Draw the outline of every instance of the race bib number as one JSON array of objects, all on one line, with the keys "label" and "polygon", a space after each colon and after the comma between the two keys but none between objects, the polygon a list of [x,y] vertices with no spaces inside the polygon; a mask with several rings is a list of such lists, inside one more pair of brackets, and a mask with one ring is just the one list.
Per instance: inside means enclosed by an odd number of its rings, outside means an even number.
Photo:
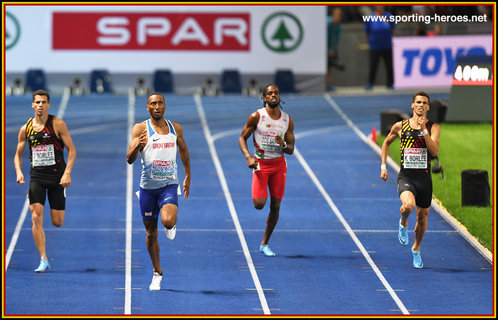
[{"label": "race bib number", "polygon": [[261,136],[262,140],[262,146],[264,150],[269,151],[280,150],[280,145],[276,142],[275,137],[280,134],[278,132],[270,131],[263,131]]},{"label": "race bib number", "polygon": [[409,169],[427,169],[427,149],[425,148],[405,148],[404,151],[404,168]]},{"label": "race bib number", "polygon": [[154,160],[152,161],[151,174],[151,178],[155,180],[174,180],[175,178],[175,161],[169,161]]},{"label": "race bib number", "polygon": [[40,145],[33,147],[32,148],[32,165],[35,167],[48,166],[55,165],[56,163],[55,158],[54,145],[50,144],[51,145]]}]

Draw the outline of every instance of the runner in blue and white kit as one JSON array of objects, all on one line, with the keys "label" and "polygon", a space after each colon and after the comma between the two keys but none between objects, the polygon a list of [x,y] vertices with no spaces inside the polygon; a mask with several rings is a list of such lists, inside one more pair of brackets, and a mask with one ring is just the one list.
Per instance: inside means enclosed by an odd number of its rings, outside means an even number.
[{"label": "runner in blue and white kit", "polygon": [[132,165],[140,152],[142,159],[142,171],[139,194],[140,206],[143,222],[146,229],[146,244],[153,266],[153,277],[149,290],[159,290],[162,278],[162,270],[160,265],[157,223],[160,214],[162,223],[165,227],[166,236],[171,240],[175,238],[178,207],[178,195],[177,190],[179,189],[176,158],[177,148],[184,168],[185,176],[183,184],[184,198],[188,198],[191,178],[189,154],[183,135],[182,127],[163,118],[166,107],[164,97],[158,93],[153,93],[148,97],[147,108],[150,114],[150,119],[137,124],[133,127],[132,138],[127,155],[127,162]]}]

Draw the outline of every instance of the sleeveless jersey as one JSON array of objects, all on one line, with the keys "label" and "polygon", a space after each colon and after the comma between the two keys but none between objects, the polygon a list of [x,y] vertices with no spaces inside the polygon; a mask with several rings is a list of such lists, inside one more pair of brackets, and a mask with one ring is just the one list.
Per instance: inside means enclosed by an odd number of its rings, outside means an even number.
[{"label": "sleeveless jersey", "polygon": [[[420,171],[419,170],[430,172],[431,160],[431,156],[428,150],[423,136],[420,136],[421,130],[411,129],[409,118],[402,121],[400,149],[401,155],[401,170],[408,169],[411,171],[414,170]],[[430,135],[433,122],[429,120],[426,125],[429,135]]]},{"label": "sleeveless jersey", "polygon": [[173,126],[170,121],[166,120],[169,127],[169,133],[164,135],[156,133],[152,127],[149,118],[146,123],[148,138],[147,144],[141,152],[142,164],[142,172],[140,186],[144,189],[159,189],[171,184],[178,184],[176,156],[177,150],[177,137]]},{"label": "sleeveless jersey", "polygon": [[33,118],[31,118],[27,121],[26,126],[25,135],[30,147],[30,154],[31,168],[30,172],[31,178],[38,178],[46,180],[58,182],[63,175],[66,165],[63,152],[64,147],[64,143],[56,134],[53,125],[53,120],[54,116],[49,114],[43,130],[37,133],[33,128]]},{"label": "sleeveless jersey", "polygon": [[253,139],[255,151],[255,157],[258,159],[271,159],[283,156],[284,152],[280,145],[275,141],[275,137],[279,135],[283,137],[287,131],[289,123],[289,115],[282,111],[279,119],[274,119],[270,117],[265,108],[262,108],[257,110],[259,114],[259,120],[256,129],[253,133]]}]

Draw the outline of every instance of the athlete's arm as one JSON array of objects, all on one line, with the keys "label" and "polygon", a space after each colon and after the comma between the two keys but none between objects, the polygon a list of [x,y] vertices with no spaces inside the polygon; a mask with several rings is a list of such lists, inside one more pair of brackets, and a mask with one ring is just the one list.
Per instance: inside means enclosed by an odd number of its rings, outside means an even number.
[{"label": "athlete's arm", "polygon": [[26,143],[26,134],[25,136],[26,125],[22,126],[19,132],[18,138],[18,142],[16,152],[14,158],[14,164],[16,172],[17,179],[17,183],[23,184],[25,183],[24,176],[21,169],[22,169],[22,155],[24,151]]},{"label": "athlete's arm", "polygon": [[56,133],[64,143],[64,144],[68,151],[68,157],[66,167],[62,177],[61,178],[60,183],[63,187],[67,187],[71,185],[71,174],[72,168],[74,164],[76,156],[76,149],[74,145],[68,129],[64,121],[61,119],[54,117],[53,123],[54,125],[54,129]]},{"label": "athlete's arm", "polygon": [[182,161],[185,173],[185,178],[183,184],[183,188],[184,198],[188,198],[189,194],[190,187],[191,181],[191,177],[190,162],[189,151],[185,142],[181,125],[177,124],[178,123],[173,123],[174,128],[177,136],[177,144],[181,160]]},{"label": "athlete's arm", "polygon": [[[439,150],[440,127],[439,125],[434,123],[432,126],[431,130],[431,134],[426,134],[424,137],[428,150],[433,157],[434,157],[438,156]],[[421,129],[424,129],[425,125],[424,127]]]},{"label": "athlete's arm", "polygon": [[287,147],[283,149],[284,152],[288,154],[293,154],[294,150],[295,141],[295,137],[293,132],[294,128],[294,124],[292,119],[289,115],[289,124],[287,132],[285,134],[285,142],[287,145]]},{"label": "athlete's arm", "polygon": [[[386,164],[388,154],[391,143],[398,137],[401,130],[402,123],[403,122],[399,121],[392,126],[391,130],[384,141],[382,145],[381,152],[381,165],[385,166]],[[388,178],[388,171],[382,167],[381,170],[380,176],[385,182]]]},{"label": "athlete's arm", "polygon": [[130,143],[128,152],[127,153],[127,162],[132,165],[137,158],[139,150],[140,152],[144,148],[147,143],[147,131],[144,122],[134,125],[132,132],[132,139]]},{"label": "athlete's arm", "polygon": [[251,168],[257,168],[258,163],[251,154],[248,149],[247,144],[247,139],[252,135],[256,128],[259,121],[259,113],[254,111],[249,117],[246,124],[243,128],[238,140],[239,147],[247,161],[248,167]]}]

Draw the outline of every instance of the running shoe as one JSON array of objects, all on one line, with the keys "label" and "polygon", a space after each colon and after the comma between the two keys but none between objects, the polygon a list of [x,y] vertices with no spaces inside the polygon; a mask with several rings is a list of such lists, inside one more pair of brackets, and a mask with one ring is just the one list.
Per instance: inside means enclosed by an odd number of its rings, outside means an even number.
[{"label": "running shoe", "polygon": [[399,229],[398,236],[399,242],[403,245],[408,245],[409,241],[409,239],[407,231],[407,227],[403,227],[401,224],[401,220],[400,218],[399,225]]},{"label": "running shoe", "polygon": [[175,238],[176,234],[176,226],[176,225],[172,227],[174,228],[169,229],[165,227],[165,233],[168,239],[173,240]]},{"label": "running shoe", "polygon": [[276,254],[270,249],[268,245],[260,245],[260,252],[264,254],[266,256],[275,256]]},{"label": "running shoe", "polygon": [[416,268],[423,268],[423,263],[421,257],[420,251],[414,251],[412,247],[413,259],[413,266]]},{"label": "running shoe", "polygon": [[50,266],[47,260],[42,258],[40,261],[40,263],[37,269],[33,270],[37,273],[42,273],[50,271]]},{"label": "running shoe", "polygon": [[153,277],[149,287],[149,290],[153,291],[157,291],[161,289],[161,285],[162,277],[158,272],[154,272],[153,275]]}]

